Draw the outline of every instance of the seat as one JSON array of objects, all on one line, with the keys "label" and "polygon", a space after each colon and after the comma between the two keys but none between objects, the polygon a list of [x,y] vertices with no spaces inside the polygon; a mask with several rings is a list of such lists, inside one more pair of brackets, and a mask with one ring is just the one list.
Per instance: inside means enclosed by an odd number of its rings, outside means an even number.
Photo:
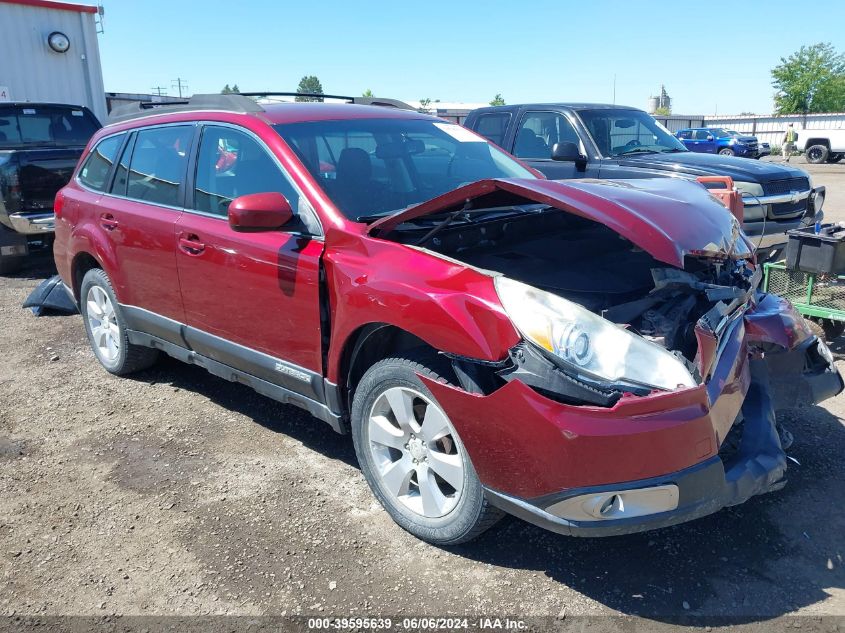
[{"label": "seat", "polygon": [[373,188],[372,175],[372,163],[369,155],[365,150],[358,148],[345,148],[340,153],[336,168],[335,195],[339,204],[345,211],[356,214],[369,210],[371,203],[371,192]]},{"label": "seat", "polygon": [[522,128],[518,133],[514,149],[514,153],[517,157],[532,158],[550,158],[550,150],[546,143],[531,130],[527,128]]},{"label": "seat", "polygon": [[49,127],[49,133],[53,140],[57,141],[68,140],[72,140],[74,136],[72,131],[66,129],[63,123],[59,121],[53,121]]}]

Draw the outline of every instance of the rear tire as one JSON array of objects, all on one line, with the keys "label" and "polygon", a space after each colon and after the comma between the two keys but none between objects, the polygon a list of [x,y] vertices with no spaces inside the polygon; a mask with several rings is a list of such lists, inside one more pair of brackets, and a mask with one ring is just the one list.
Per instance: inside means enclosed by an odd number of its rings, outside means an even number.
[{"label": "rear tire", "polygon": [[417,374],[444,384],[451,384],[444,376],[451,376],[451,366],[444,358],[428,352],[410,352],[402,356],[382,360],[371,367],[363,376],[354,393],[351,418],[353,440],[357,457],[363,474],[375,496],[397,524],[418,538],[437,545],[453,545],[470,541],[494,525],[505,513],[489,504],[468,455],[449,418]]},{"label": "rear tire", "polygon": [[159,355],[158,350],[132,344],[128,340],[126,322],[108,276],[102,269],[95,268],[88,271],[82,281],[79,304],[80,310],[92,350],[103,367],[109,372],[116,375],[125,375],[148,368],[155,363]]},{"label": "rear tire", "polygon": [[823,145],[813,145],[806,149],[805,157],[807,162],[811,164],[820,164],[825,162],[828,160],[829,150],[827,146]]}]

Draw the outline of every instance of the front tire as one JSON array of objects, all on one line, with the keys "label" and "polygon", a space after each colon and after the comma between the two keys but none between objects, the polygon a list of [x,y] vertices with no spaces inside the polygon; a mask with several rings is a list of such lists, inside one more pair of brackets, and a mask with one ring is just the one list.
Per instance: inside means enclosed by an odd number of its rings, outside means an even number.
[{"label": "front tire", "polygon": [[418,538],[437,545],[454,545],[472,540],[491,527],[503,516],[502,512],[489,504],[465,448],[445,412],[419,377],[424,376],[439,383],[450,384],[445,377],[451,374],[451,365],[443,358],[429,352],[385,359],[375,364],[364,374],[354,393],[351,419],[353,440],[357,457],[363,474],[375,496],[397,524]]},{"label": "front tire", "polygon": [[148,368],[158,360],[158,350],[132,344],[128,340],[126,323],[107,274],[102,269],[91,269],[84,275],[80,291],[80,310],[92,350],[103,367],[109,372],[116,375],[125,375]]},{"label": "front tire", "polygon": [[807,148],[805,155],[806,161],[811,164],[820,164],[827,161],[829,154],[829,149],[824,145],[814,145]]},{"label": "front tire", "polygon": [[718,154],[720,155],[727,156],[735,156],[735,151],[729,148],[722,148],[724,149],[719,150]]}]

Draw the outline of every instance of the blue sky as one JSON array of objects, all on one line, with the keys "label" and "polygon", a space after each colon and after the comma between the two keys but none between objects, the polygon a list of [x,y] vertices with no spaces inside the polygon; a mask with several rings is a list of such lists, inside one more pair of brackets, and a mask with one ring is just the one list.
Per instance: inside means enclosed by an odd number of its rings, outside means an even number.
[{"label": "blue sky", "polygon": [[165,86],[173,96],[172,79],[186,78],[190,92],[217,92],[227,83],[237,83],[242,91],[294,90],[303,74],[317,74],[326,93],[358,95],[369,87],[376,95],[410,100],[427,97],[444,101],[487,102],[500,92],[508,102],[585,100],[611,102],[616,74],[616,102],[643,108],[664,83],[677,113],[772,112],[770,69],[801,45],[825,40],[845,52],[845,3],[841,0],[806,2],[757,1],[657,2],[591,0],[454,2],[335,0],[298,1],[242,0],[105,0],[105,33],[99,37],[106,91],[147,92],[154,86]]}]

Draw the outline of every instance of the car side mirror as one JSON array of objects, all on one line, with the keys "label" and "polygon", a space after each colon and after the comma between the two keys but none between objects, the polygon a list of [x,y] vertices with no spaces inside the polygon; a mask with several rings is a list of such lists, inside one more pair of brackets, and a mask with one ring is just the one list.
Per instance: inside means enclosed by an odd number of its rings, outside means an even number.
[{"label": "car side mirror", "polygon": [[706,140],[708,141],[712,141],[714,140],[714,136],[712,135],[707,135]]},{"label": "car side mirror", "polygon": [[556,161],[582,162],[586,163],[586,157],[581,154],[577,144],[570,142],[558,142],[553,145],[551,154],[551,158]]},{"label": "car side mirror", "polygon": [[240,232],[254,232],[278,230],[294,218],[290,204],[282,194],[277,192],[268,192],[244,195],[232,200],[228,208],[228,218],[230,226],[233,230]]}]

